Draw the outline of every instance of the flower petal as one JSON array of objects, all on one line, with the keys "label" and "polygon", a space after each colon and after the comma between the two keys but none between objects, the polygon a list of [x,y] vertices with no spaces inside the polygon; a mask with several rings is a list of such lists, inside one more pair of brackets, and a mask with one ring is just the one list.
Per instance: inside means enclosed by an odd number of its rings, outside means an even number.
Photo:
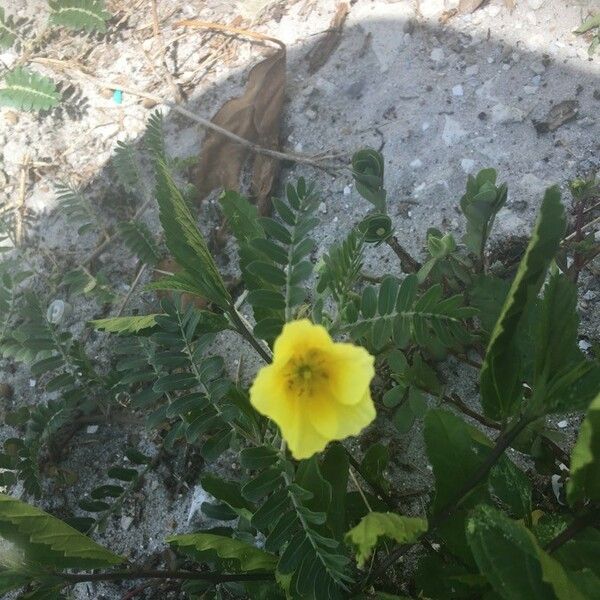
[{"label": "flower petal", "polygon": [[302,402],[298,400],[290,403],[290,410],[287,417],[280,425],[281,433],[286,442],[293,457],[298,460],[306,459],[323,450],[326,446],[329,440],[319,434],[310,421],[306,409]]},{"label": "flower petal", "polygon": [[274,365],[269,365],[260,369],[250,389],[250,402],[255,409],[260,413],[270,418],[277,423],[286,418],[289,411],[289,408],[286,395],[282,386],[284,380],[279,373],[280,370]]},{"label": "flower petal", "polygon": [[369,354],[367,350],[361,347],[346,343],[337,343],[330,351],[330,362],[332,371],[331,375],[330,386],[332,392],[339,403],[347,405],[353,405],[360,402],[369,388],[370,383],[375,374],[374,363],[374,357]]},{"label": "flower petal", "polygon": [[280,335],[276,340],[273,348],[274,360],[277,364],[285,364],[293,356],[297,356],[303,354],[306,350],[317,349],[325,351],[334,345],[332,339],[327,331],[323,326],[314,324],[306,319],[302,319],[285,324]]},{"label": "flower petal", "polygon": [[305,411],[311,424],[319,434],[328,439],[337,439],[339,424],[339,415],[341,406],[329,395],[319,394],[308,402],[306,402]]},{"label": "flower petal", "polygon": [[358,403],[351,405],[344,405],[341,409],[338,416],[338,436],[336,439],[343,439],[347,437],[357,435],[375,419],[376,415],[376,410],[372,400],[370,391],[368,388],[363,397]]}]

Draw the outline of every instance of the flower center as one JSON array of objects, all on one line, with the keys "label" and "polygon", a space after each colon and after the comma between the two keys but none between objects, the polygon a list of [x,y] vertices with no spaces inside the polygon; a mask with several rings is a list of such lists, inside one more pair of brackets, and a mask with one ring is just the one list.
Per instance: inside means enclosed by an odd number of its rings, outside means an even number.
[{"label": "flower center", "polygon": [[306,399],[312,396],[319,391],[319,387],[325,386],[329,378],[325,362],[325,358],[320,351],[313,350],[308,352],[304,355],[291,358],[285,368],[285,374],[288,391],[301,398]]}]

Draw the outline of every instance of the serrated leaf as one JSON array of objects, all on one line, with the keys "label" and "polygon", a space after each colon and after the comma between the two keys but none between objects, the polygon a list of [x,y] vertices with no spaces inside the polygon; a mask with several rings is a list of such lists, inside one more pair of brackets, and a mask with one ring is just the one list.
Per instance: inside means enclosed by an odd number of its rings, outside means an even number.
[{"label": "serrated leaf", "polygon": [[211,551],[215,552],[219,558],[238,561],[241,571],[258,571],[273,572],[277,563],[277,557],[242,541],[208,533],[197,533],[167,537],[166,541],[181,551],[195,558],[196,553]]},{"label": "serrated leaf", "polygon": [[157,324],[157,317],[162,316],[158,314],[150,314],[139,316],[115,317],[102,319],[92,320],[88,322],[94,329],[105,332],[126,335],[134,335],[142,331],[153,329]]},{"label": "serrated leaf", "polygon": [[32,111],[48,110],[58,105],[60,97],[53,80],[23,68],[18,67],[6,75],[4,79],[5,86],[0,89],[0,106],[8,106],[19,110]]},{"label": "serrated leaf", "polygon": [[526,252],[522,260],[498,320],[493,330],[482,369],[480,382],[482,403],[486,416],[500,420],[510,417],[518,407],[522,394],[520,366],[516,349],[516,336],[519,323],[529,301],[533,301],[543,282],[548,267],[558,248],[566,227],[565,215],[558,188],[554,187],[547,190],[542,205],[539,216]]},{"label": "serrated leaf", "polygon": [[0,8],[0,48],[10,48],[13,44],[16,39],[17,39],[18,35],[15,29],[13,29],[13,20],[11,16],[6,17],[4,10],[1,6]]},{"label": "serrated leaf", "polygon": [[28,559],[47,565],[51,565],[61,568],[94,568],[105,567],[121,563],[123,559],[104,548],[58,519],[34,507],[0,493],[0,536],[18,545]]},{"label": "serrated leaf", "polygon": [[356,548],[356,559],[359,568],[363,568],[366,562],[371,555],[380,538],[384,537],[392,539],[399,543],[413,543],[417,541],[420,535],[426,532],[428,527],[427,520],[420,518],[408,517],[392,513],[386,513],[370,512],[361,520],[359,524],[350,530],[345,537],[346,542],[353,544]]},{"label": "serrated leaf", "polygon": [[138,221],[126,221],[118,223],[118,229],[125,244],[143,263],[153,266],[160,261],[161,255],[157,245],[150,231],[145,223]]},{"label": "serrated leaf", "polygon": [[185,281],[187,289],[183,290],[204,297],[225,308],[229,305],[231,298],[220,275],[216,265],[210,253],[205,240],[197,226],[183,197],[174,182],[164,162],[157,160],[156,165],[156,172],[157,184],[156,197],[160,208],[159,215],[164,230],[167,245],[176,260],[185,270],[176,276],[172,276],[170,280]]}]

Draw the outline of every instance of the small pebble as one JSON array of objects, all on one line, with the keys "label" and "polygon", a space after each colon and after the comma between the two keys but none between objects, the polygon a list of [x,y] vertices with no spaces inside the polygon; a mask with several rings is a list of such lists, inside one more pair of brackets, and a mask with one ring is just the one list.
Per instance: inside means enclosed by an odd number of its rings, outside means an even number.
[{"label": "small pebble", "polygon": [[466,158],[461,160],[461,166],[463,170],[466,174],[470,174],[474,171],[475,161],[472,159]]},{"label": "small pebble", "polygon": [[462,85],[458,84],[458,85],[453,86],[452,91],[453,96],[455,96],[459,97],[464,95],[464,91]]},{"label": "small pebble", "polygon": [[583,299],[587,301],[590,301],[595,299],[597,295],[597,293],[591,290],[587,290],[583,295]]},{"label": "small pebble", "polygon": [[98,432],[99,426],[97,425],[89,425],[86,429],[86,433],[89,434],[94,434]]},{"label": "small pebble", "polygon": [[35,387],[37,382],[36,381],[35,379],[29,379],[29,387],[33,388],[34,387]]},{"label": "small pebble", "polygon": [[592,344],[586,340],[583,339],[578,342],[578,346],[580,350],[584,351],[584,352],[588,350],[592,347]]},{"label": "small pebble", "polygon": [[470,65],[466,68],[465,72],[467,76],[474,76],[478,74],[479,72],[479,66],[476,64],[472,65]]},{"label": "small pebble", "polygon": [[557,426],[562,429],[566,428],[568,425],[568,421],[566,420],[562,420],[557,423]]},{"label": "small pebble", "polygon": [[323,214],[326,214],[327,212],[327,207],[325,202],[321,202],[318,207],[319,212]]},{"label": "small pebble", "polygon": [[444,52],[442,48],[435,48],[430,52],[430,57],[434,62],[439,63],[443,61],[445,57],[445,56]]},{"label": "small pebble", "polygon": [[428,122],[423,122],[421,127],[422,129],[422,131],[426,131],[430,126],[430,123]]},{"label": "small pebble", "polygon": [[301,142],[297,142],[294,147],[294,151],[297,153],[301,153],[303,150],[303,145]]},{"label": "small pebble", "polygon": [[343,195],[347,196],[351,194],[351,187],[347,185],[343,189]]},{"label": "small pebble", "polygon": [[410,162],[410,167],[415,168],[415,169],[418,168],[422,167],[422,163],[423,164],[421,160],[417,158]]}]

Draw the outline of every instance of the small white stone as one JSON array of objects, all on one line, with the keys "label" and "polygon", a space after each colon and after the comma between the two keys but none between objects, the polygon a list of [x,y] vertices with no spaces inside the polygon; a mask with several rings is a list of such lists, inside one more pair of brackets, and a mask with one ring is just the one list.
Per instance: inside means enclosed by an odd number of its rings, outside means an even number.
[{"label": "small white stone", "polygon": [[489,64],[493,64],[495,59],[491,56],[487,58],[488,65]]},{"label": "small white stone", "polygon": [[125,531],[127,531],[130,527],[133,521],[133,517],[123,515],[121,518],[121,528]]},{"label": "small white stone", "polygon": [[412,211],[408,210],[410,211],[407,211],[407,214],[408,218],[412,218]]},{"label": "small white stone", "polygon": [[325,202],[321,202],[318,207],[319,212],[323,214],[326,214],[327,212],[327,207]]},{"label": "small white stone", "polygon": [[410,167],[416,169],[422,167],[423,162],[419,159],[417,158],[410,162]]},{"label": "small white stone", "polygon": [[430,57],[434,62],[439,63],[443,61],[445,57],[445,56],[444,52],[442,48],[437,47],[432,50],[430,54]]},{"label": "small white stone", "polygon": [[544,73],[546,69],[544,65],[541,61],[535,61],[531,63],[530,62],[529,67],[535,74],[540,75]]},{"label": "small white stone", "polygon": [[461,160],[461,166],[463,170],[466,174],[470,174],[474,171],[475,162],[473,159],[465,158]]},{"label": "small white stone", "polygon": [[487,11],[489,16],[493,18],[497,17],[501,10],[499,6],[495,5],[492,5],[488,7]]},{"label": "small white stone", "polygon": [[493,122],[499,124],[513,123],[522,122],[525,117],[525,113],[521,110],[515,107],[511,107],[500,103],[493,106],[491,110],[491,117]]},{"label": "small white stone", "polygon": [[88,434],[94,434],[98,432],[99,426],[97,425],[89,425],[88,427],[87,425],[86,432]]},{"label": "small white stone", "polygon": [[29,385],[31,388],[35,387],[37,382],[36,381],[35,379],[29,379]]},{"label": "small white stone", "polygon": [[465,137],[467,133],[462,127],[459,122],[453,119],[446,115],[445,120],[444,128],[442,134],[442,138],[444,142],[447,146],[451,146],[457,143]]},{"label": "small white stone", "polygon": [[557,423],[557,426],[562,429],[566,428],[568,425],[568,421],[566,420],[562,420]]},{"label": "small white stone", "polygon": [[343,195],[346,196],[350,195],[352,190],[350,186],[346,185],[343,189]]},{"label": "small white stone", "polygon": [[469,65],[465,70],[466,75],[469,76],[474,76],[478,74],[479,72],[479,65],[475,64],[473,65]]},{"label": "small white stone", "polygon": [[586,340],[583,339],[578,342],[578,346],[580,350],[584,351],[584,352],[588,350],[592,347],[592,344]]},{"label": "small white stone", "polygon": [[464,95],[464,91],[462,85],[458,84],[458,85],[453,86],[452,91],[453,96],[455,96],[459,97]]},{"label": "small white stone", "polygon": [[317,112],[310,108],[306,110],[305,113],[308,119],[312,121],[316,119],[317,117]]},{"label": "small white stone", "polygon": [[583,295],[583,299],[587,301],[590,301],[595,299],[597,295],[597,293],[591,290],[587,290]]},{"label": "small white stone", "polygon": [[421,127],[423,132],[430,128],[430,123],[428,122],[423,122]]},{"label": "small white stone", "polygon": [[537,93],[539,88],[536,86],[524,86],[523,91],[524,93],[528,95],[532,95]]},{"label": "small white stone", "polygon": [[502,69],[503,71],[507,71],[510,70],[511,66],[511,65],[510,65],[506,63],[502,64]]},{"label": "small white stone", "polygon": [[303,145],[301,142],[297,142],[294,147],[294,151],[297,153],[301,153],[303,150]]},{"label": "small white stone", "polygon": [[564,486],[563,482],[561,480],[561,476],[557,474],[553,474],[551,479],[551,483],[553,492],[559,504],[564,505],[561,499],[561,491]]}]

